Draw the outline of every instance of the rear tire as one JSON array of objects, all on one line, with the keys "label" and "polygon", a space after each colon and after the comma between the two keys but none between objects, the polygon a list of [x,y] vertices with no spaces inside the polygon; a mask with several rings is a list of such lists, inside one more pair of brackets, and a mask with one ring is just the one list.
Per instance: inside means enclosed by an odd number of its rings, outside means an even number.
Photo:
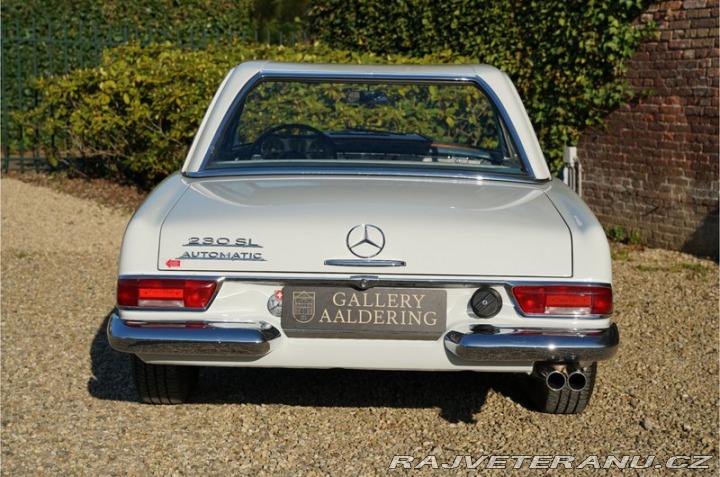
[{"label": "rear tire", "polygon": [[582,412],[588,404],[593,392],[597,370],[597,362],[593,363],[583,368],[579,368],[585,376],[586,380],[585,386],[579,390],[572,389],[567,383],[560,389],[553,389],[547,386],[544,377],[535,371],[531,376],[532,397],[535,406],[540,412],[556,414],[576,414]]},{"label": "rear tire", "polygon": [[197,384],[198,376],[198,368],[193,366],[163,365],[157,365],[145,363],[135,355],[131,355],[132,373],[136,389],[142,402],[150,404],[178,404],[186,402]]}]

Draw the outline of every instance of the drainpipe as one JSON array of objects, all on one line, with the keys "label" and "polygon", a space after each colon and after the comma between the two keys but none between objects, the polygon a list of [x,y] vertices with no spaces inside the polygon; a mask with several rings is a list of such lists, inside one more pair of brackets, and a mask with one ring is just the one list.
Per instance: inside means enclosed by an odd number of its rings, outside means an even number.
[{"label": "drainpipe", "polygon": [[580,196],[582,196],[582,170],[580,161],[577,155],[577,148],[567,146],[564,151],[563,160],[565,166],[563,170],[563,174],[564,182]]}]

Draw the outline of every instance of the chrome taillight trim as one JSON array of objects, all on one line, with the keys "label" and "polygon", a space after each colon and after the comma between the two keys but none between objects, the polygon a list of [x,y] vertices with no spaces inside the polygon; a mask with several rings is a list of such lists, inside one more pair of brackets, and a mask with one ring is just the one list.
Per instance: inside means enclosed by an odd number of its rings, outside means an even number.
[{"label": "chrome taillight trim", "polygon": [[196,274],[164,275],[122,275],[118,279],[131,278],[170,279],[187,280],[214,280],[219,284],[205,309],[117,307],[121,309],[147,311],[199,312],[207,310],[213,303],[222,285],[226,281],[266,284],[281,286],[293,284],[324,286],[347,286],[363,290],[378,287],[427,288],[475,288],[486,286],[505,289],[507,295],[518,315],[527,318],[539,318],[573,320],[578,319],[600,320],[609,318],[612,314],[564,315],[553,315],[547,314],[537,315],[524,313],[515,299],[512,289],[517,286],[563,286],[612,288],[612,284],[599,282],[582,282],[551,280],[545,281],[505,280],[464,277],[460,278],[423,276],[404,277],[400,276],[355,275],[343,276],[324,274],[301,276],[282,274],[245,275],[225,276]]}]

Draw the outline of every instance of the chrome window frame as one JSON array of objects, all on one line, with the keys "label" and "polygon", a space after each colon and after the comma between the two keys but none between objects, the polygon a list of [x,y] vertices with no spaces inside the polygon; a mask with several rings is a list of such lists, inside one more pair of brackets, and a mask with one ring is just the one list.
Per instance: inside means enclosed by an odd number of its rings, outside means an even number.
[{"label": "chrome window frame", "polygon": [[[195,178],[241,176],[296,175],[356,175],[379,176],[428,177],[534,183],[545,183],[552,179],[538,179],[525,149],[505,107],[493,89],[482,78],[463,76],[453,78],[441,75],[413,75],[378,73],[380,74],[313,73],[259,72],[246,82],[233,100],[214,134],[197,172],[183,172],[186,177]],[[272,167],[262,166],[245,169],[209,169],[208,166],[222,132],[228,127],[228,123],[244,98],[261,82],[279,80],[306,82],[352,82],[375,83],[436,83],[455,84],[464,83],[471,84],[480,89],[489,99],[499,115],[506,132],[526,171],[526,175],[520,175],[474,171],[433,169],[425,168],[377,166],[359,167],[338,166],[308,167],[307,165],[295,167]]]}]

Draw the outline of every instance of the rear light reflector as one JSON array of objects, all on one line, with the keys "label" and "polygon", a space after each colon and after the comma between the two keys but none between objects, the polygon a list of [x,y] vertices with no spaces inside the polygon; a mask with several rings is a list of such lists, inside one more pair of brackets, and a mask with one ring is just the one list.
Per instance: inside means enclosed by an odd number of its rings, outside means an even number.
[{"label": "rear light reflector", "polygon": [[513,295],[524,314],[531,315],[567,315],[571,316],[586,315],[606,315],[611,314],[613,309],[612,292],[612,287],[588,286],[518,286],[513,288]]},{"label": "rear light reflector", "polygon": [[217,282],[213,280],[158,279],[154,278],[140,278],[138,279],[122,279],[118,280],[117,298],[118,306],[123,307],[204,309],[208,306],[217,289]]}]

